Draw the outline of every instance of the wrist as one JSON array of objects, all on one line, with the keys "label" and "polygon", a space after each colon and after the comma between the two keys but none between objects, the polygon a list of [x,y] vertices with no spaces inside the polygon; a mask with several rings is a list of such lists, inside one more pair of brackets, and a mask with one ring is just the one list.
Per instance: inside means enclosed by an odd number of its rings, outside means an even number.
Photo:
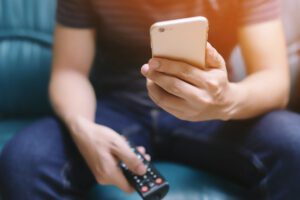
[{"label": "wrist", "polygon": [[227,95],[227,105],[224,114],[224,118],[222,119],[227,121],[230,120],[238,119],[238,116],[243,103],[246,98],[246,92],[242,89],[238,83],[229,83]]},{"label": "wrist", "polygon": [[80,134],[81,135],[85,133],[91,132],[91,128],[93,127],[94,123],[91,119],[83,117],[84,116],[73,116],[73,117],[68,119],[67,124],[68,127],[71,133],[71,134],[76,135]]}]

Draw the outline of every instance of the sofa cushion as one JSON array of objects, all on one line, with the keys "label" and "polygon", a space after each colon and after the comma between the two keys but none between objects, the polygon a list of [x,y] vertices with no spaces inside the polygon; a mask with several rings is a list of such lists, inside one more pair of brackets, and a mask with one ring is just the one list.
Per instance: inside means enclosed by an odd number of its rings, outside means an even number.
[{"label": "sofa cushion", "polygon": [[[240,187],[233,184],[227,181],[223,180],[205,172],[181,165],[170,163],[163,163],[159,162],[161,163],[156,163],[156,166],[169,182],[170,184],[170,191],[164,199],[165,200],[224,200],[245,199],[246,194],[244,190]],[[137,200],[141,199],[136,193],[129,195],[125,193],[114,187],[106,186],[96,186],[92,191],[89,198],[91,200],[103,199],[108,200]]]},{"label": "sofa cushion", "polygon": [[49,79],[51,60],[52,37],[55,18],[56,1],[50,0],[32,0],[28,1],[20,0],[0,0],[0,90],[0,116],[5,117],[20,116],[31,116],[46,113],[50,111],[47,95],[47,86]]},{"label": "sofa cushion", "polygon": [[6,143],[20,130],[25,127],[25,126],[30,124],[33,120],[29,119],[20,120],[6,120],[0,121],[0,153]]}]

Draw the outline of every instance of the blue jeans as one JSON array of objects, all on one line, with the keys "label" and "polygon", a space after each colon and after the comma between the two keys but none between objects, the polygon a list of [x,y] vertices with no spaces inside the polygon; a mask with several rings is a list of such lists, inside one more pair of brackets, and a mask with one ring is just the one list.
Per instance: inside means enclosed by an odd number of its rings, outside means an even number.
[{"label": "blue jeans", "polygon": [[[126,136],[135,144],[145,146],[155,159],[173,161],[186,164],[206,170],[229,179],[246,187],[254,199],[291,200],[300,198],[300,116],[287,111],[275,111],[255,119],[242,121],[211,121],[198,123],[182,121],[155,107],[149,107],[133,103],[129,101],[111,97],[101,99],[97,109],[96,123],[110,127],[119,133]],[[5,147],[0,158],[0,187],[5,199],[14,200],[73,199],[84,199],[88,191],[96,182],[91,172],[88,168],[69,135],[67,130],[61,122],[55,117],[48,117],[35,122],[15,136]]]}]

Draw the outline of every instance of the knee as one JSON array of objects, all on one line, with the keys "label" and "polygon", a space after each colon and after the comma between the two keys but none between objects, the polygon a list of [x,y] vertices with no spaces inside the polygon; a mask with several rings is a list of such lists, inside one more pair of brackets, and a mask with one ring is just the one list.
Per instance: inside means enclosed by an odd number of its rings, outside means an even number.
[{"label": "knee", "polygon": [[297,161],[300,155],[300,115],[298,114],[287,111],[275,111],[265,115],[258,120],[258,123],[253,130],[266,146],[270,146],[273,152],[277,153],[281,157],[296,159],[297,157]]},{"label": "knee", "polygon": [[[49,140],[53,140],[53,136],[58,137],[60,131],[59,124],[54,118],[46,118],[37,122],[36,122],[16,135],[4,148],[1,154],[0,159],[0,163],[1,183],[5,182],[5,185],[18,185],[22,182],[24,182],[24,176],[29,177],[33,177],[44,162],[48,158],[48,154],[53,150],[53,146],[49,146]],[[9,182],[11,184],[6,184]]]}]

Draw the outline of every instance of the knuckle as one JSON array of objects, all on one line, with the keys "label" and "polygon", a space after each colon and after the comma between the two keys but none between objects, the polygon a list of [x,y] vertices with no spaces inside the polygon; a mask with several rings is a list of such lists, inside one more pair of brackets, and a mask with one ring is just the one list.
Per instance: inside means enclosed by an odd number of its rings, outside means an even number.
[{"label": "knuckle", "polygon": [[209,55],[210,57],[212,50],[213,47],[210,45],[208,45],[206,49],[206,53],[208,57]]},{"label": "knuckle", "polygon": [[132,159],[132,167],[135,169],[139,167],[139,166],[143,164],[141,160],[134,155],[134,157],[133,155],[131,161]]},{"label": "knuckle", "polygon": [[223,57],[220,56],[220,62],[222,66],[222,67],[226,67],[226,63]]},{"label": "knuckle", "polygon": [[110,167],[105,167],[102,171],[102,177],[105,179],[107,179],[107,177],[111,177],[111,172],[112,170],[108,168]]},{"label": "knuckle", "polygon": [[170,92],[174,94],[176,94],[180,93],[181,89],[181,84],[178,82],[176,81],[172,82],[174,83],[170,82],[167,87]]},{"label": "knuckle", "polygon": [[122,152],[122,142],[123,142],[121,137],[118,135],[116,135],[113,139],[115,140],[111,140],[109,143],[109,147],[111,151],[112,150],[114,152],[120,153],[121,150]]},{"label": "knuckle", "polygon": [[225,99],[224,91],[220,89],[220,90],[215,93],[215,104],[220,106],[224,105],[225,101],[226,97]]},{"label": "knuckle", "polygon": [[148,80],[147,79],[146,85],[148,90],[151,90],[153,86],[153,82]]},{"label": "knuckle", "polygon": [[220,85],[219,81],[215,79],[211,79],[207,81],[207,85],[210,90],[215,91],[219,89]]},{"label": "knuckle", "polygon": [[213,102],[212,98],[205,97],[207,98],[203,98],[201,99],[204,104],[208,107],[215,105],[214,104],[214,100]]},{"label": "knuckle", "polygon": [[150,92],[149,95],[152,100],[157,104],[160,105],[164,105],[165,101],[165,96],[161,95],[163,94],[158,93],[154,94],[155,93]]},{"label": "knuckle", "polygon": [[193,67],[191,67],[187,65],[186,65],[183,67],[182,68],[180,72],[180,75],[182,78],[189,79],[190,76],[191,78],[191,76],[194,72],[194,71]]}]

